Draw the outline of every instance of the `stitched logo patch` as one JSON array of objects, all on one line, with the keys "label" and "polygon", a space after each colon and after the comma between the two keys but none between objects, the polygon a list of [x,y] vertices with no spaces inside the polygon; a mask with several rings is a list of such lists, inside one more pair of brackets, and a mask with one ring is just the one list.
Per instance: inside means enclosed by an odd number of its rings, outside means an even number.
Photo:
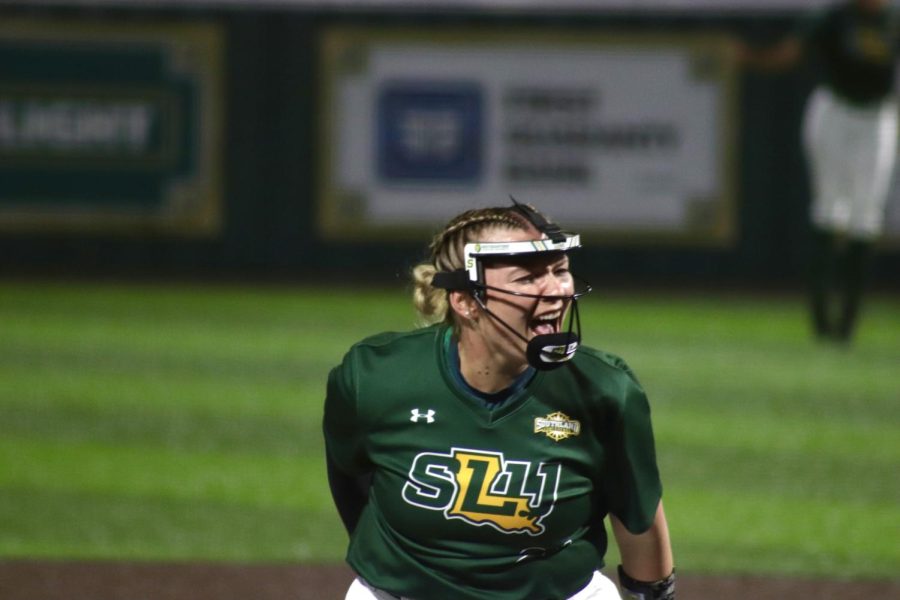
[{"label": "stitched logo patch", "polygon": [[543,433],[553,441],[558,442],[580,434],[580,421],[571,419],[563,413],[558,411],[543,417],[537,417],[534,421],[534,434]]}]

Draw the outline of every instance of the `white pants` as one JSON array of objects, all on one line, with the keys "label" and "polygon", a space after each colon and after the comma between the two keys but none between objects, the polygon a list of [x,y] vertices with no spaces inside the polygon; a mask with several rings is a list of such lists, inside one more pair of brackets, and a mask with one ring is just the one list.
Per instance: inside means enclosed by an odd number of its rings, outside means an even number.
[{"label": "white pants", "polygon": [[[593,577],[587,586],[572,596],[567,600],[621,600],[617,587],[613,582],[599,571],[595,571]],[[345,596],[345,600],[411,600],[407,598],[399,598],[381,590],[376,589],[358,577],[352,583]]]},{"label": "white pants", "polygon": [[898,108],[896,100],[892,98],[871,107],[856,107],[837,97],[825,88],[818,88],[811,96],[805,112],[803,139],[810,169],[812,198],[811,219],[819,228],[846,233],[857,238],[869,239],[877,237],[883,229],[886,202],[897,152]]}]

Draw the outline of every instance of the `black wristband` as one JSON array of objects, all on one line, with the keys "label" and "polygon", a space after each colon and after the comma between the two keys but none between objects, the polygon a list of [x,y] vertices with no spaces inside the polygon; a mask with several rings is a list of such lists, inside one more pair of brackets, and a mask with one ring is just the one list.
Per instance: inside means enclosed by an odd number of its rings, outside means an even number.
[{"label": "black wristband", "polygon": [[652,582],[644,582],[636,580],[629,576],[624,570],[620,564],[618,570],[619,580],[624,592],[623,600],[674,600],[675,596],[675,573],[674,569],[668,577]]}]

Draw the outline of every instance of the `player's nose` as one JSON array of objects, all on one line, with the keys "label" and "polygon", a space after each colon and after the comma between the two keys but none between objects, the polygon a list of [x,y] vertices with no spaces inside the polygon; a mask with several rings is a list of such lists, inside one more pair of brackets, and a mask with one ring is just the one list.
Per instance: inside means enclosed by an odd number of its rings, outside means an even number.
[{"label": "player's nose", "polygon": [[560,296],[567,295],[569,286],[567,278],[551,272],[545,274],[545,276],[541,278],[541,294],[547,296]]}]

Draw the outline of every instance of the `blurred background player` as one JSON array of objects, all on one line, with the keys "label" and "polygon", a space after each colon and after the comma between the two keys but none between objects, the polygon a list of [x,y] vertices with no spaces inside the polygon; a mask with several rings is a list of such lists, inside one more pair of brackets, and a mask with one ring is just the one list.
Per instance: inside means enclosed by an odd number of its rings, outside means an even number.
[{"label": "blurred background player", "polygon": [[806,18],[797,30],[772,47],[759,49],[741,45],[739,55],[746,65],[763,69],[784,69],[797,64],[806,54],[818,59],[822,80],[807,102],[803,126],[803,143],[811,179],[811,219],[810,296],[812,321],[816,337],[847,343],[852,339],[858,317],[868,265],[877,239],[882,231],[886,204],[896,156],[898,108],[895,93],[895,67],[900,39],[896,15],[887,0],[853,0],[837,3]]},{"label": "blurred background player", "polygon": [[651,600],[674,599],[675,578],[647,398],[631,371],[620,358],[581,345],[577,298],[591,290],[570,273],[568,252],[580,246],[580,237],[565,233],[527,205],[476,209],[458,215],[431,241],[431,258],[414,269],[414,304],[428,325],[412,332],[379,334],[355,344],[328,377],[324,422],[329,481],[336,506],[351,537],[347,560],[358,576],[346,594],[347,600],[371,600],[375,598],[528,600],[533,598],[619,600],[616,585],[600,571],[608,544],[604,520],[608,516],[620,553],[619,581],[627,598]]}]

